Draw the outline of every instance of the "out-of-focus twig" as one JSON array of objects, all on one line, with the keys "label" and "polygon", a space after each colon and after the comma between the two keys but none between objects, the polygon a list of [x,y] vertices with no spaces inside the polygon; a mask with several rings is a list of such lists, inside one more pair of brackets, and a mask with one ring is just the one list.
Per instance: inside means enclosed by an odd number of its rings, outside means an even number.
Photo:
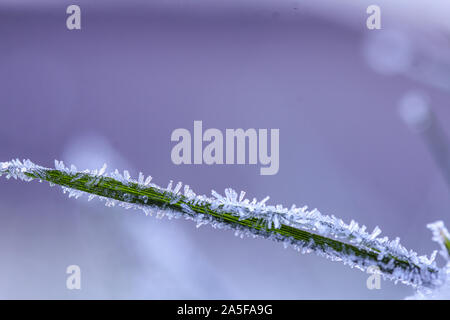
[{"label": "out-of-focus twig", "polygon": [[399,110],[401,116],[411,129],[421,135],[427,147],[440,170],[449,188],[450,188],[450,141],[443,129],[440,125],[435,115],[429,105],[427,98],[423,94],[416,92],[410,92],[405,95],[401,101]]}]

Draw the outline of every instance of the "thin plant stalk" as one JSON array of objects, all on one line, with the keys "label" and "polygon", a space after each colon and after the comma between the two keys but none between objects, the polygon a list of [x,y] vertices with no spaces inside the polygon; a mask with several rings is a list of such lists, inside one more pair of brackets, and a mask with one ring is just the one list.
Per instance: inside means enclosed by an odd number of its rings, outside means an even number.
[{"label": "thin plant stalk", "polygon": [[184,218],[195,221],[198,227],[207,223],[215,228],[233,230],[237,236],[261,237],[284,243],[284,247],[291,246],[302,252],[313,252],[317,254],[362,270],[375,267],[384,278],[418,287],[433,287],[440,283],[440,269],[435,266],[435,251],[429,259],[403,247],[399,242],[399,237],[391,241],[386,237],[379,238],[381,231],[377,226],[372,233],[365,232],[366,228],[353,221],[347,224],[333,216],[322,215],[317,209],[310,210],[306,207],[298,208],[294,205],[289,209],[279,206],[266,205],[268,197],[260,201],[244,199],[245,191],[238,195],[233,189],[225,189],[225,197],[212,190],[212,197],[197,195],[186,184],[182,193],[182,183],[174,185],[171,181],[166,189],[151,183],[151,177],[145,178],[141,172],[137,180],[132,180],[127,170],[122,174],[116,171],[106,175],[106,166],[99,170],[79,172],[73,165],[69,168],[61,162],[55,161],[55,170],[36,165],[28,160],[14,160],[0,163],[0,174],[14,179],[47,181],[52,185],[60,185],[69,196],[77,198],[85,193],[90,200],[97,197],[109,206],[119,205],[128,208],[141,209],[147,214],[155,213],[159,217],[166,216],[170,218]]}]

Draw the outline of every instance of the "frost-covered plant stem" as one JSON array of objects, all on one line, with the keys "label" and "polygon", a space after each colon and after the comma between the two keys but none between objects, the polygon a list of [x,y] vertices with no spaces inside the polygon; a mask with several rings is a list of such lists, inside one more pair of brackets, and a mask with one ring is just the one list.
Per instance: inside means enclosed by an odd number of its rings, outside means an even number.
[{"label": "frost-covered plant stem", "polygon": [[107,206],[119,205],[128,208],[142,209],[146,214],[156,213],[158,217],[178,218],[183,217],[195,221],[198,226],[209,224],[215,228],[231,229],[239,236],[262,237],[281,242],[286,246],[291,246],[302,252],[314,252],[319,255],[365,270],[369,267],[376,266],[385,278],[419,287],[433,287],[440,284],[441,274],[434,261],[436,252],[430,258],[419,256],[414,251],[409,251],[399,243],[399,237],[391,241],[386,237],[382,238],[378,237],[381,231],[377,226],[372,233],[366,232],[366,228],[353,221],[347,224],[333,216],[322,215],[317,209],[310,210],[306,207],[298,208],[294,206],[288,209],[279,205],[273,206],[265,204],[269,197],[261,201],[244,199],[245,191],[238,195],[233,189],[225,189],[225,197],[212,190],[212,197],[197,195],[186,185],[181,193],[182,184],[178,183],[175,187],[170,183],[166,189],[151,183],[151,177],[145,178],[141,172],[137,180],[132,180],[127,170],[122,176],[117,170],[109,175],[105,173],[106,166],[99,170],[79,172],[74,166],[68,168],[61,162],[55,161],[55,169],[46,168],[34,164],[28,160],[13,160],[0,163],[0,175],[30,181],[35,179],[62,186],[64,191],[77,198],[86,193],[90,199],[97,197],[105,201]]}]

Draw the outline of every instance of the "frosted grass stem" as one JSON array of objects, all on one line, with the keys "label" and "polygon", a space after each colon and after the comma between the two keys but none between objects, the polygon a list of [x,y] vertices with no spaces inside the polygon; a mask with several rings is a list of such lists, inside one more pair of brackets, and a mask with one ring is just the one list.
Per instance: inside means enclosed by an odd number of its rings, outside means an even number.
[{"label": "frosted grass stem", "polygon": [[361,226],[353,220],[348,224],[333,216],[322,215],[317,209],[310,210],[306,207],[298,208],[294,205],[289,209],[279,205],[267,205],[268,197],[261,201],[245,199],[245,191],[238,194],[232,189],[225,189],[225,195],[221,195],[213,190],[211,197],[196,195],[188,185],[184,185],[183,192],[181,181],[174,186],[172,180],[165,189],[151,183],[151,177],[145,178],[141,172],[137,180],[132,179],[126,170],[122,174],[117,171],[107,174],[106,165],[99,170],[77,171],[75,166],[67,167],[61,162],[55,160],[55,170],[36,165],[29,160],[13,160],[8,162],[0,162],[0,176],[28,181],[36,180],[49,182],[51,186],[60,185],[69,196],[77,198],[85,193],[90,199],[97,198],[105,202],[107,206],[119,205],[126,208],[141,209],[147,214],[155,214],[159,217],[183,218],[195,221],[198,227],[207,223],[215,228],[232,230],[239,237],[249,236],[268,239],[283,243],[285,247],[291,246],[302,253],[311,252],[365,271],[369,267],[377,266],[384,278],[421,288],[438,286],[442,281],[441,271],[435,264],[436,250],[430,257],[422,256],[402,246],[399,239],[390,240],[386,237],[379,237],[381,231],[377,226],[371,233],[367,232],[365,226]]}]

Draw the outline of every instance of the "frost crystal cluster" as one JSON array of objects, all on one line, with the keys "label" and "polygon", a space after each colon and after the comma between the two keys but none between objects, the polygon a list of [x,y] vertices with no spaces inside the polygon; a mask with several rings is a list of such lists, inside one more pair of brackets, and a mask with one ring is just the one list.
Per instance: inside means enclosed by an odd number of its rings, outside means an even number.
[{"label": "frost crystal cluster", "polygon": [[365,271],[368,267],[377,266],[385,278],[411,285],[418,288],[436,288],[446,282],[446,272],[437,268],[435,261],[437,250],[430,257],[420,256],[415,252],[402,246],[399,239],[390,240],[386,237],[380,237],[381,230],[377,227],[371,232],[353,220],[348,224],[333,216],[322,215],[317,209],[309,210],[307,206],[286,208],[281,205],[267,205],[268,197],[260,201],[246,199],[243,191],[238,193],[232,189],[226,189],[223,196],[213,190],[210,197],[196,194],[190,187],[179,182],[175,186],[171,180],[167,187],[163,188],[152,183],[150,178],[140,173],[137,179],[132,179],[128,171],[121,173],[117,170],[107,174],[105,165],[99,170],[77,171],[75,166],[66,167],[63,162],[55,161],[55,170],[36,165],[29,160],[0,162],[0,175],[28,181],[35,179],[49,182],[51,186],[56,184],[61,185],[65,194],[77,198],[86,193],[89,199],[98,198],[108,206],[118,205],[126,208],[141,209],[148,215],[154,214],[158,217],[181,218],[192,220],[199,226],[208,224],[215,228],[234,230],[236,236],[261,237],[280,242],[286,247],[291,246],[302,253],[311,252]]}]

